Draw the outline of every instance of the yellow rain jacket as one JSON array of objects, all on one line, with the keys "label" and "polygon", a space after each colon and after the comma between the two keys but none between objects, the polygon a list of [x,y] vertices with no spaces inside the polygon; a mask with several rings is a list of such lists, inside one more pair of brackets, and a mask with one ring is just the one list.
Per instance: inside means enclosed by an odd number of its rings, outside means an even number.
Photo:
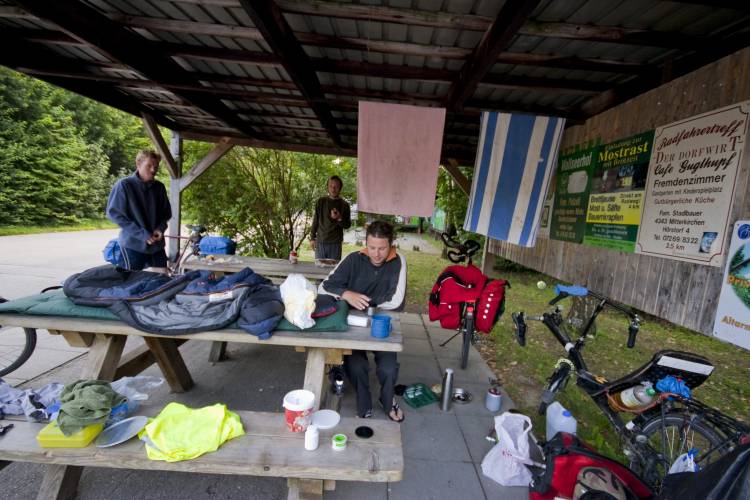
[{"label": "yellow rain jacket", "polygon": [[172,462],[196,458],[205,453],[216,451],[225,441],[245,434],[239,415],[230,411],[223,403],[197,409],[193,409],[178,403],[169,403],[157,416],[150,421],[138,435],[145,442],[148,459]]}]

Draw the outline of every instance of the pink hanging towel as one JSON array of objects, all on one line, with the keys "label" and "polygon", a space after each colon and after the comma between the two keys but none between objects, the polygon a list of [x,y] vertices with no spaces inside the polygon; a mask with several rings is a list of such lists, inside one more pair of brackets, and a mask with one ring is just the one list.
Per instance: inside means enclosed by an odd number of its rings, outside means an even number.
[{"label": "pink hanging towel", "polygon": [[373,213],[394,215],[431,216],[434,204],[446,109],[360,101],[358,127],[358,210]]}]

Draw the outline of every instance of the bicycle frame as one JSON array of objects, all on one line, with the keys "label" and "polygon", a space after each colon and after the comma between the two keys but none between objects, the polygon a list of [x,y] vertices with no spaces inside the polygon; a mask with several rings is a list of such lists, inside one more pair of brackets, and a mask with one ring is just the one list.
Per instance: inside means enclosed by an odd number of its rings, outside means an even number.
[{"label": "bicycle frame", "polygon": [[[693,399],[686,399],[671,393],[662,394],[656,405],[640,414],[626,424],[620,416],[610,405],[609,390],[625,378],[610,383],[605,379],[590,372],[582,355],[588,333],[604,307],[609,306],[627,315],[630,319],[628,347],[633,348],[640,325],[640,318],[628,309],[612,302],[604,296],[588,291],[588,294],[598,300],[598,304],[584,327],[580,337],[573,343],[562,327],[564,321],[559,307],[555,306],[553,312],[546,312],[539,316],[526,317],[524,313],[513,313],[519,344],[525,345],[526,319],[541,321],[567,351],[567,362],[558,365],[549,380],[548,388],[543,395],[540,411],[554,399],[555,394],[564,387],[572,371],[566,363],[571,364],[577,375],[576,384],[590,397],[626,442],[625,453],[632,459],[634,455],[644,466],[644,470],[652,474],[654,464],[661,463],[668,469],[670,465],[659,451],[650,446],[641,432],[641,425],[660,413],[662,420],[667,413],[683,409],[690,410],[691,418],[701,419],[711,424],[716,433],[721,435],[722,442],[702,455],[703,460],[715,451],[725,449],[732,443],[740,444],[746,439],[750,439],[747,435],[750,429],[728,416]],[[551,301],[549,305],[554,305],[567,296],[564,292]],[[690,425],[692,421],[685,423]]]}]

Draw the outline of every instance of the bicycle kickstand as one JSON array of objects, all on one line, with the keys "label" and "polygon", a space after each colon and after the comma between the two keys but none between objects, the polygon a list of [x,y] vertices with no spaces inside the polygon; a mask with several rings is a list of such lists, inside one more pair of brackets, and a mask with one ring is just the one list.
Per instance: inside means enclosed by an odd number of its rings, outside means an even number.
[{"label": "bicycle kickstand", "polygon": [[438,345],[443,348],[446,344],[454,338],[461,333],[462,333],[461,330],[459,330],[452,336],[444,342]]}]

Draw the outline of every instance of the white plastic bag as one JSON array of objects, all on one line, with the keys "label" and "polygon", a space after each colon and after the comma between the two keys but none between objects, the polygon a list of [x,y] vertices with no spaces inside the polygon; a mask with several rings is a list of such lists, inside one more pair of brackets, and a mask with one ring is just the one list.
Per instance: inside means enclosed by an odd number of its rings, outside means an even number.
[{"label": "white plastic bag", "polygon": [[506,412],[495,417],[495,428],[499,442],[487,453],[481,464],[482,471],[484,475],[504,486],[528,486],[531,482],[532,476],[525,464],[533,465],[530,455],[528,435],[532,427],[531,419],[524,415]]},{"label": "white plastic bag", "polygon": [[315,325],[315,322],[311,316],[315,309],[315,301],[317,294],[317,289],[301,274],[290,274],[280,286],[281,297],[285,307],[284,316],[289,322],[301,329],[309,328]]},{"label": "white plastic bag", "polygon": [[116,392],[126,397],[130,401],[144,401],[148,399],[150,394],[165,382],[165,378],[153,376],[140,375],[133,377],[123,377],[115,381],[110,384],[111,388]]},{"label": "white plastic bag", "polygon": [[697,454],[696,450],[692,449],[691,450],[678,456],[677,458],[671,466],[668,472],[670,474],[685,472],[697,472],[698,468],[694,460],[694,456]]}]

